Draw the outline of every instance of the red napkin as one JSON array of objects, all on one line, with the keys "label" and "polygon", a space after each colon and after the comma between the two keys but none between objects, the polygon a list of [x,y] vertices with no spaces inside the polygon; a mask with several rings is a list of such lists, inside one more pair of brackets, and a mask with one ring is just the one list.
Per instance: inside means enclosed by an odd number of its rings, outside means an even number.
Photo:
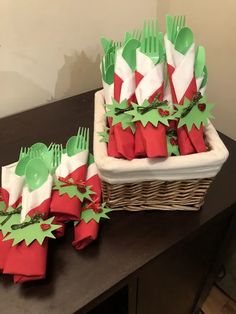
[{"label": "red napkin", "polygon": [[[167,143],[166,138],[166,126],[161,123],[158,123],[157,127],[153,126],[150,122],[144,127],[142,124],[138,124],[137,128],[141,128],[140,129],[142,135],[141,140],[145,141],[144,142],[145,151],[145,155],[150,158],[161,157],[167,157],[168,155]],[[147,100],[151,103],[154,100],[155,96],[159,94],[160,93],[159,99],[157,100],[161,101],[163,100],[164,88],[164,84],[163,84],[160,89],[159,89]]]},{"label": "red napkin", "polygon": [[[135,75],[134,75],[124,59],[123,59],[121,50],[118,50],[116,59],[114,79],[114,98],[117,102],[121,102],[126,98],[129,104],[133,101],[135,101]],[[121,123],[117,123],[113,128],[117,150],[118,153],[126,159],[131,160],[135,158],[134,145],[134,135],[130,128],[122,129]],[[130,81],[126,86],[125,82]]]},{"label": "red napkin", "polygon": [[[62,223],[70,221],[78,220],[80,219],[81,207],[81,202],[77,196],[70,198],[67,194],[59,195],[59,191],[55,190],[53,193],[50,207],[51,209],[50,211],[53,217],[54,215],[56,223]],[[61,180],[67,184],[71,184],[68,180],[72,178],[73,179],[75,184],[78,184],[78,186],[83,185],[86,175],[87,166],[86,164],[79,167],[79,168],[72,172],[64,178],[59,178],[59,180]]]},{"label": "red napkin", "polygon": [[[178,143],[181,155],[186,155],[191,154],[197,152],[204,152],[206,151],[206,147],[204,139],[204,128],[202,124],[200,128],[201,129],[197,129],[194,124],[192,128],[189,132],[185,126],[178,128],[177,127]],[[185,97],[190,100],[191,100],[194,95],[195,93],[196,95],[197,89],[196,80],[194,76],[190,83],[183,97],[180,101],[179,104],[183,104],[184,100]],[[175,70],[175,69],[172,65],[168,64],[167,65],[167,66],[169,81],[171,89],[173,103],[178,103],[172,79],[172,76]]]},{"label": "red napkin", "polygon": [[[28,247],[24,241],[15,246],[11,247],[4,266],[3,273],[6,274],[10,274],[14,275],[14,283],[20,283],[28,281],[41,279],[45,278],[46,270],[46,266],[48,245],[48,241],[46,238],[41,246],[37,241],[33,241]],[[34,214],[43,214],[43,218],[46,219],[49,213],[50,199],[48,199],[43,201],[40,205],[32,209],[28,214],[31,218]]]},{"label": "red napkin", "polygon": [[[80,250],[84,248],[97,238],[98,235],[99,225],[96,221],[92,219],[87,223],[83,220],[76,224],[74,228],[74,241],[71,243],[76,250]],[[86,183],[87,186],[91,186],[92,191],[96,193],[91,196],[93,202],[86,201],[85,210],[89,208],[96,210],[100,206],[101,200],[101,182],[97,172],[96,164],[94,162],[92,155],[90,155]]]},{"label": "red napkin", "polygon": [[[0,272],[2,272],[9,252],[12,246],[12,244],[13,240],[11,240],[3,241],[4,237],[1,230],[0,231]],[[0,188],[0,201],[3,201],[5,204],[5,211],[8,207],[9,197],[9,194],[6,189]],[[17,208],[21,202],[21,196],[16,203],[12,205],[13,208]]]},{"label": "red napkin", "polygon": [[75,226],[74,231],[74,240],[72,243],[73,247],[77,250],[82,250],[92,242],[97,239],[99,228],[99,224],[94,220],[89,221],[91,222],[86,223],[82,220]]}]

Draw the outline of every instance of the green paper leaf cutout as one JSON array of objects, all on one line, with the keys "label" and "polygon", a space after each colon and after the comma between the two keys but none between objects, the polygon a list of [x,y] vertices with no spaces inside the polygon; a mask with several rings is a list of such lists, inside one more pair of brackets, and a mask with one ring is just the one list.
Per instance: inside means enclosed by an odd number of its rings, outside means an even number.
[{"label": "green paper leaf cutout", "polygon": [[[14,240],[12,246],[14,246],[23,241],[25,241],[26,245],[29,246],[32,242],[36,240],[41,245],[42,245],[46,237],[49,238],[55,239],[55,237],[52,232],[61,227],[61,225],[57,225],[52,223],[54,219],[54,217],[52,217],[44,221],[41,217],[39,221],[39,222],[29,225],[24,228],[21,228],[14,230],[11,229],[11,232],[4,238],[4,242],[6,240]],[[27,216],[24,222],[30,222],[31,218],[31,217]]]},{"label": "green paper leaf cutout", "polygon": [[59,191],[59,195],[62,195],[67,194],[70,198],[77,197],[78,197],[81,202],[83,202],[85,198],[86,199],[91,200],[91,195],[95,194],[95,192],[91,190],[91,186],[85,186],[85,190],[82,194],[81,190],[80,192],[76,184],[75,185],[73,179],[69,179],[68,182],[71,182],[71,185],[65,186],[65,182],[63,182],[59,180],[55,180],[54,183],[53,190],[57,190]]},{"label": "green paper leaf cutout", "polygon": [[135,126],[133,122],[132,121],[132,117],[128,114],[128,111],[124,111],[124,112],[118,114],[118,111],[121,109],[129,109],[130,107],[128,104],[127,100],[124,100],[120,103],[119,103],[113,99],[113,103],[111,104],[107,104],[106,106],[108,110],[107,109],[106,116],[108,117],[112,117],[112,124],[113,126],[119,123],[121,123],[123,129],[131,128],[131,129],[134,134],[135,130]]},{"label": "green paper leaf cutout", "polygon": [[[186,125],[188,132],[192,129],[193,124],[195,125],[197,129],[199,129],[202,123],[205,127],[208,123],[208,119],[214,118],[211,113],[211,111],[214,106],[213,104],[209,103],[207,103],[205,98],[201,98],[192,108],[188,106],[191,106],[191,101],[186,98],[185,97],[184,104],[182,105],[175,105],[177,109],[177,111],[174,116],[175,118],[179,118],[178,127],[179,128],[185,125]],[[185,115],[187,108],[190,108],[192,109],[186,114]],[[203,110],[200,110],[201,106],[203,107]]]},{"label": "green paper leaf cutout", "polygon": [[174,155],[178,156],[180,153],[179,154],[179,149],[178,144],[176,145],[172,143],[175,141],[177,141],[177,137],[172,136],[168,136],[167,134],[167,139],[168,155],[170,156]]},{"label": "green paper leaf cutout", "polygon": [[[132,102],[133,110],[127,112],[127,114],[132,116],[132,122],[135,122],[140,121],[144,127],[150,122],[155,127],[160,123],[165,124],[163,125],[169,126],[169,121],[172,117],[171,116],[172,112],[171,107],[170,109],[168,105],[163,105],[157,108],[152,109],[148,111],[145,113],[141,113],[139,110],[140,107],[150,107],[150,104],[146,99],[142,104],[141,106],[137,104],[133,103]],[[170,114],[165,115],[161,115],[159,111],[163,111]]]},{"label": "green paper leaf cutout", "polygon": [[109,128],[107,127],[105,127],[103,132],[98,132],[98,135],[101,136],[100,142],[103,142],[108,143],[109,141]]},{"label": "green paper leaf cutout", "polygon": [[[12,225],[20,223],[20,213],[14,213],[14,214],[6,216],[4,216],[0,215],[0,229],[2,232],[3,236],[5,236],[11,231],[11,227]],[[6,211],[7,213],[11,213],[15,211],[15,208],[11,207],[8,207]]]},{"label": "green paper leaf cutout", "polygon": [[93,219],[98,223],[99,223],[101,218],[110,219],[106,214],[112,211],[111,209],[106,207],[106,203],[102,203],[101,208],[101,212],[96,212],[92,209],[87,209],[83,211],[82,210],[81,216],[81,220],[84,220],[86,224],[87,223],[91,221]]}]

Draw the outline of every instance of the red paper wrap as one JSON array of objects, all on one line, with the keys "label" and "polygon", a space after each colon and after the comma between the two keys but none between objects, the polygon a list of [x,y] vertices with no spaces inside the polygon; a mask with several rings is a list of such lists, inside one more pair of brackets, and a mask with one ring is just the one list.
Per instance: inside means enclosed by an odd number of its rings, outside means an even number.
[{"label": "red paper wrap", "polygon": [[[183,126],[179,128],[177,128],[178,142],[179,147],[181,156],[182,155],[186,155],[198,152],[204,152],[206,151],[206,147],[204,139],[204,128],[203,124],[198,130],[194,124],[192,128],[189,132],[186,127],[187,126]],[[197,91],[197,89],[196,80],[194,76],[188,87],[183,97],[179,103],[179,104],[183,104],[184,100],[185,97],[190,100],[191,100],[194,95]],[[172,79],[172,75],[174,71],[174,67],[168,64],[167,66],[169,81],[171,89],[173,103],[178,103],[174,88],[173,82]]]},{"label": "red paper wrap", "polygon": [[[1,230],[0,231],[0,272],[2,272],[7,258],[10,250],[11,249],[13,240],[2,241],[4,237]],[[6,204],[5,211],[8,207],[9,197],[9,194],[6,189],[0,188],[0,201],[2,201]],[[17,208],[21,202],[21,196],[16,203],[12,205],[13,208]]]},{"label": "red paper wrap", "polygon": [[[117,157],[121,156],[126,159],[131,160],[135,157],[134,148],[134,135],[131,130],[130,128],[124,129],[122,128],[121,123],[118,123],[110,129],[110,133],[109,140],[110,141],[114,140],[109,144],[108,153],[110,156]],[[118,102],[120,102],[120,96],[123,83],[123,81],[116,73],[114,76],[114,99]],[[133,94],[128,100],[129,105],[132,101],[135,101],[135,95]],[[117,151],[112,152],[110,147],[115,147],[116,147]],[[112,135],[114,131],[114,137],[113,139]],[[115,139],[116,146],[115,146],[114,141]]]},{"label": "red paper wrap", "polygon": [[[14,283],[20,283],[28,281],[41,279],[45,278],[46,270],[47,255],[48,245],[48,241],[46,238],[41,246],[36,240],[32,242],[28,247],[24,241],[15,246],[11,247],[4,266],[3,273],[6,274],[10,274],[14,275]],[[47,199],[38,206],[31,210],[28,214],[31,218],[34,214],[43,214],[43,218],[46,219],[48,215],[49,211],[50,203],[51,199]]]},{"label": "red paper wrap", "polygon": [[[77,196],[70,198],[67,194],[59,195],[59,191],[55,190],[52,195],[52,199],[50,207],[51,216],[55,216],[54,223],[57,224],[61,224],[61,228],[57,229],[55,233],[56,237],[60,237],[64,235],[65,227],[65,222],[72,221],[80,219],[81,209],[81,202]],[[80,167],[71,173],[63,179],[66,181],[72,178],[75,182],[84,181],[86,176],[87,166],[86,164]]]},{"label": "red paper wrap", "polygon": [[[85,221],[81,220],[74,228],[74,240],[72,244],[75,249],[80,250],[84,248],[97,238],[99,229],[99,224],[94,220],[89,221],[91,222],[86,223]],[[86,183],[87,186],[91,186],[91,190],[95,192],[96,194],[91,195],[92,201],[93,199],[94,204],[91,204],[92,206],[90,206],[89,201],[86,201],[85,210],[89,207],[89,208],[93,208],[93,206],[99,206],[100,206],[101,200],[101,182],[99,176],[98,176],[96,167],[95,163],[92,163],[88,168],[88,173]],[[92,171],[92,173],[89,172]]]}]

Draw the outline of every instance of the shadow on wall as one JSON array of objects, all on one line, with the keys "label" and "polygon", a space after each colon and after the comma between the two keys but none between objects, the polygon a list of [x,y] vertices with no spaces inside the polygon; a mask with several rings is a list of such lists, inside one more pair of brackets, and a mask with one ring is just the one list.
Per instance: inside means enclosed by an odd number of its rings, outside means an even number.
[{"label": "shadow on wall", "polygon": [[29,78],[23,76],[17,72],[13,71],[0,71],[1,100],[0,111],[0,117],[6,116],[15,113],[46,103],[51,99],[52,94],[51,96],[50,92],[42,88]]},{"label": "shadow on wall", "polygon": [[65,55],[64,58],[65,63],[58,72],[58,77],[56,82],[55,87],[54,99],[60,99],[68,97],[90,90],[98,87],[102,85],[101,81],[99,65],[100,63],[100,58],[99,54],[94,61],[89,58],[83,50],[81,53],[75,52],[71,55]]}]

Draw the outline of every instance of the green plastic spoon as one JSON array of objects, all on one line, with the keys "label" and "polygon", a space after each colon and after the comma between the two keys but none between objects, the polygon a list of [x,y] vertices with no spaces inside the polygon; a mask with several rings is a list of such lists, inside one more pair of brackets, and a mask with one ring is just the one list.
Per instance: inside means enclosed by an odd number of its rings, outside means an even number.
[{"label": "green plastic spoon", "polygon": [[175,43],[175,49],[184,55],[186,54],[186,53],[189,49],[193,43],[194,42],[194,38],[193,33],[190,28],[186,27],[185,27],[181,29],[178,34]]},{"label": "green plastic spoon", "polygon": [[200,88],[202,88],[206,86],[208,79],[208,72],[206,66],[204,66],[203,73],[203,80],[201,85]]},{"label": "green plastic spoon", "polygon": [[69,138],[66,144],[66,151],[68,156],[70,157],[74,155],[75,155],[75,154],[77,150],[76,148],[77,144],[77,136],[73,136]]},{"label": "green plastic spoon", "polygon": [[49,171],[47,167],[43,161],[39,158],[34,158],[29,161],[26,167],[25,173],[26,177],[26,182],[28,186],[31,190],[34,190],[38,188],[44,184],[42,183],[45,183],[48,177]]},{"label": "green plastic spoon", "polygon": [[28,164],[31,158],[29,157],[31,156],[27,156],[22,158],[18,161],[15,171],[15,174],[19,176],[23,176],[25,173],[27,164]]},{"label": "green plastic spoon", "polygon": [[194,67],[195,73],[195,77],[198,78],[202,76],[205,64],[206,59],[205,52],[205,48],[203,46],[199,46],[197,49],[195,59],[195,63]]},{"label": "green plastic spoon", "polygon": [[43,143],[39,142],[34,144],[30,147],[31,151],[33,151],[46,152],[48,149],[47,145]]},{"label": "green plastic spoon", "polygon": [[131,38],[126,43],[123,49],[122,55],[123,57],[126,61],[130,67],[132,71],[135,71],[136,67],[136,52],[137,48],[141,45],[139,40]]}]

